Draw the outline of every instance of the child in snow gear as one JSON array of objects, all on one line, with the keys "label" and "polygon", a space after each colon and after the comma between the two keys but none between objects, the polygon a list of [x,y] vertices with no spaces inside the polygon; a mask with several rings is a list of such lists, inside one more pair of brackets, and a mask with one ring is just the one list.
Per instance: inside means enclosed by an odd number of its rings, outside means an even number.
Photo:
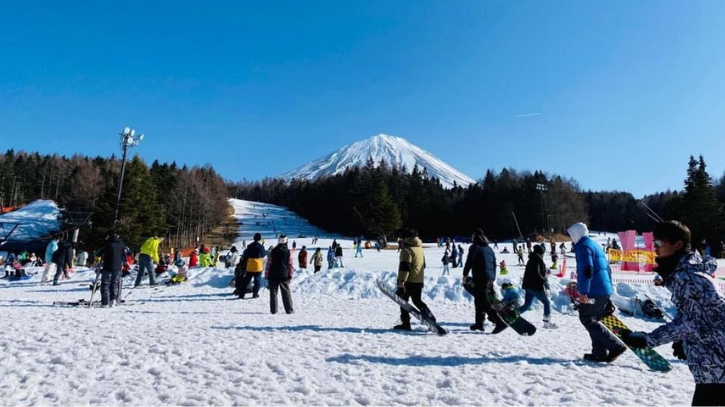
[{"label": "child in snow gear", "polygon": [[181,259],[177,259],[174,264],[177,268],[177,273],[170,279],[170,284],[177,284],[188,281],[188,269],[185,262]]},{"label": "child in snow gear", "polygon": [[544,304],[544,328],[553,328],[554,324],[550,323],[551,307],[547,292],[549,289],[546,266],[543,259],[543,249],[537,244],[533,249],[533,253],[529,254],[529,259],[526,266],[522,283],[522,287],[525,291],[525,296],[524,305],[518,310],[522,314],[529,310],[536,299],[540,301]]},{"label": "child in snow gear", "polygon": [[134,287],[138,287],[140,285],[145,273],[148,272],[151,287],[159,284],[157,284],[152,262],[159,263],[158,248],[165,238],[155,236],[147,239],[142,246],[139,257],[139,272],[138,272]]},{"label": "child in snow gear", "polygon": [[[421,297],[424,284],[424,271],[426,266],[425,255],[421,242],[416,231],[411,229],[404,229],[401,233],[402,245],[399,258],[399,262],[396,295],[406,301],[411,300],[418,309],[422,315],[435,322],[435,317],[426,304],[422,301]],[[401,324],[395,326],[394,329],[401,330],[411,330],[410,319],[410,315],[408,311],[401,307]]]},{"label": "child in snow gear", "polygon": [[521,296],[516,288],[510,283],[506,282],[501,285],[503,298],[501,301],[504,307],[514,307],[518,308],[521,300]]},{"label": "child in snow gear", "polygon": [[725,299],[718,291],[714,280],[707,275],[718,266],[714,259],[704,259],[695,251],[691,250],[691,234],[688,227],[677,221],[670,221],[656,225],[654,232],[657,268],[654,270],[663,278],[665,286],[672,294],[672,301],[678,310],[674,320],[656,329],[650,333],[626,331],[622,333],[622,339],[631,347],[654,347],[673,342],[673,355],[687,362],[696,384],[692,402],[692,406],[709,405],[723,405],[724,401],[722,396],[725,391]]},{"label": "child in snow gear", "polygon": [[502,260],[499,264],[499,270],[500,268],[499,274],[502,276],[507,275],[508,273],[505,260]]},{"label": "child in snow gear", "polygon": [[313,263],[314,261],[314,273],[315,273],[319,272],[322,266],[323,262],[323,256],[321,252],[321,249],[318,247],[313,255],[311,261],[309,262]]},{"label": "child in snow gear", "polygon": [[190,253],[189,268],[197,267],[198,265],[198,260],[199,252],[197,248],[196,248]]},{"label": "child in snow gear", "polygon": [[265,276],[268,282],[270,294],[270,310],[272,314],[277,314],[277,293],[281,290],[282,301],[286,313],[290,314],[294,313],[293,304],[289,285],[294,271],[293,263],[291,255],[287,245],[288,240],[285,234],[281,234],[278,240],[278,244],[271,252],[267,264]]},{"label": "child in snow gear", "polygon": [[599,322],[606,314],[606,308],[613,290],[611,282],[611,274],[606,257],[601,246],[588,237],[588,227],[583,223],[579,222],[572,225],[567,231],[572,240],[577,262],[577,285],[579,297],[579,320],[587,330],[592,341],[592,352],[584,355],[584,359],[597,362],[612,362],[627,349],[608,328]]},{"label": "child in snow gear", "polygon": [[236,275],[235,280],[236,284],[235,295],[242,299],[245,297],[249,283],[254,280],[252,292],[254,298],[259,298],[260,280],[261,273],[263,270],[263,259],[267,256],[267,252],[264,247],[260,242],[261,238],[261,234],[255,232],[253,242],[249,244],[242,255],[242,259],[235,270]]},{"label": "child in snow gear", "polygon": [[470,271],[472,275],[470,288],[474,297],[475,305],[475,323],[469,327],[473,330],[483,331],[484,314],[488,315],[490,321],[495,324],[494,333],[498,333],[504,330],[507,326],[492,307],[489,297],[495,297],[493,285],[496,278],[496,259],[495,254],[488,244],[488,240],[480,228],[473,233],[473,243],[469,249],[463,272],[462,284],[466,284],[466,279]]}]

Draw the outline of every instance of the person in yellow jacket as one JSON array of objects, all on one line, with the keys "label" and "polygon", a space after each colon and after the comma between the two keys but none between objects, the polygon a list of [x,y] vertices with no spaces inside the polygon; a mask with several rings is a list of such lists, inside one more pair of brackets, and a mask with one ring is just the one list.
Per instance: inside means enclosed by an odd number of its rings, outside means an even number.
[{"label": "person in yellow jacket", "polygon": [[202,267],[212,267],[214,264],[212,260],[212,259],[209,248],[204,248],[204,250],[199,256],[199,265]]},{"label": "person in yellow jacket", "polygon": [[150,285],[154,286],[158,285],[154,271],[154,264],[159,262],[158,250],[159,246],[165,238],[157,236],[148,238],[143,244],[139,256],[139,269],[134,287],[139,287],[145,273],[148,272],[149,276]]},{"label": "person in yellow jacket", "polygon": [[[434,316],[426,304],[422,301],[421,297],[424,284],[424,271],[426,267],[425,255],[422,246],[422,242],[418,237],[417,231],[410,229],[404,229],[401,233],[401,247],[398,272],[397,285],[398,288],[396,294],[405,301],[411,299],[414,305],[418,308],[422,315],[434,321],[436,320]],[[411,330],[410,319],[410,313],[401,307],[401,324],[394,327],[397,330]]]}]

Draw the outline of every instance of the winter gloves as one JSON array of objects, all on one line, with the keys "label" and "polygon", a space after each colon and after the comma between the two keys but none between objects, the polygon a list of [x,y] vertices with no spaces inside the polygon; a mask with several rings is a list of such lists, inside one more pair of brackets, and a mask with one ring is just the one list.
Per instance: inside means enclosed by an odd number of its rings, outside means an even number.
[{"label": "winter gloves", "polygon": [[622,329],[620,332],[620,336],[623,342],[628,346],[632,348],[644,348],[648,347],[646,339],[646,334],[643,332],[633,332],[627,329]]},{"label": "winter gloves", "polygon": [[687,357],[685,353],[684,348],[682,341],[675,341],[672,346],[673,350],[673,356],[674,356],[681,360],[687,360]]}]

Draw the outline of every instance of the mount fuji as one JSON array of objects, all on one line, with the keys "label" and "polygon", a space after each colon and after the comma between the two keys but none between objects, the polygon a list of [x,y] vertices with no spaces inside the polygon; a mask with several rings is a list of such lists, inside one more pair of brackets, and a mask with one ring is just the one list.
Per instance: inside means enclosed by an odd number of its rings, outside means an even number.
[{"label": "mount fuji", "polygon": [[380,134],[344,147],[326,156],[319,158],[281,176],[286,179],[297,179],[312,180],[324,176],[329,176],[343,173],[348,167],[363,167],[371,156],[377,165],[383,158],[389,166],[396,165],[400,168],[405,167],[409,173],[416,164],[421,169],[426,168],[430,177],[437,177],[445,188],[452,188],[454,180],[458,186],[466,187],[476,181],[447,164],[428,152],[412,144],[403,138],[384,134]]}]

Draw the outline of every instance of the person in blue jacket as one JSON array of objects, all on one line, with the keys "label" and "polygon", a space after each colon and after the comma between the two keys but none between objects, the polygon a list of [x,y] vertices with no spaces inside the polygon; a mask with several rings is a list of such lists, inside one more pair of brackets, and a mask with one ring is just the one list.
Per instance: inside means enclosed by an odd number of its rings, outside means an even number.
[{"label": "person in blue jacket", "polygon": [[577,266],[577,282],[579,294],[579,319],[588,332],[592,342],[592,352],[584,355],[584,359],[591,361],[611,363],[627,349],[612,332],[599,322],[605,315],[605,309],[613,290],[608,262],[604,252],[601,246],[588,237],[588,229],[586,224],[579,222],[572,225],[567,231],[573,242]]}]

